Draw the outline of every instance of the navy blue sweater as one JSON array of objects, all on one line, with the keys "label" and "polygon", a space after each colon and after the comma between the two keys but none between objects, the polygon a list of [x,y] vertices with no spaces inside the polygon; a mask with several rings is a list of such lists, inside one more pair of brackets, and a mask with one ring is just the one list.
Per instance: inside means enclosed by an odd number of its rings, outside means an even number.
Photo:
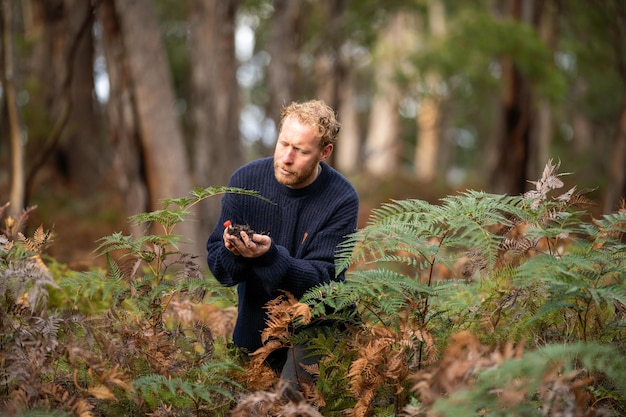
[{"label": "navy blue sweater", "polygon": [[[302,189],[293,189],[280,184],[274,176],[272,157],[252,162],[238,169],[230,179],[228,186],[257,191],[273,203],[251,196],[234,194],[227,194],[222,197],[222,208],[220,217],[207,242],[207,259],[210,270],[220,283],[227,286],[238,285],[238,315],[233,337],[235,345],[253,351],[261,346],[261,333],[266,326],[266,312],[263,305],[281,294],[280,290],[288,291],[299,298],[309,289],[322,283],[343,279],[343,272],[336,279],[334,260],[337,247],[348,235],[356,230],[359,202],[357,192],[347,179],[323,161],[320,174],[314,183]],[[268,233],[272,240],[270,250],[261,257],[250,259],[234,255],[225,248],[223,242],[223,224],[227,219],[236,224],[248,224],[258,233]]]}]

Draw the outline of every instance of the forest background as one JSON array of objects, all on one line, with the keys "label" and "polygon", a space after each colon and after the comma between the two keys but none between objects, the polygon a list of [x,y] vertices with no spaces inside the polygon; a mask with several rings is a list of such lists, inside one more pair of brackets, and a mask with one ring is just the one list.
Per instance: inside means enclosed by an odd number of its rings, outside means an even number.
[{"label": "forest background", "polygon": [[[74,267],[92,263],[96,239],[118,230],[140,233],[125,221],[129,215],[159,209],[162,199],[186,196],[193,188],[224,185],[235,168],[251,159],[272,154],[280,106],[292,101],[320,97],[337,110],[343,128],[330,164],[351,178],[362,196],[362,225],[373,207],[391,198],[418,198],[430,201],[466,188],[517,196],[527,190],[549,159],[562,160],[562,170],[572,172],[572,183],[590,188],[597,214],[615,211],[626,192],[626,4],[619,0],[494,0],[453,1],[437,0],[389,1],[302,0],[2,0],[2,103],[0,155],[0,195],[16,214],[25,207],[37,205],[29,224],[53,229],[55,241],[50,254]],[[194,221],[178,230],[190,239],[190,252],[204,256],[204,242],[218,215],[219,197],[199,204]]]},{"label": "forest background", "polygon": [[[408,416],[507,415],[593,416],[626,414],[625,305],[626,203],[626,4],[621,0],[370,1],[306,0],[0,0],[2,97],[0,159],[0,411],[10,415],[53,415],[206,416],[295,415]],[[204,260],[204,243],[217,217],[221,192],[253,192],[224,188],[230,174],[245,161],[272,154],[280,108],[291,101],[322,98],[337,110],[343,129],[330,163],[353,181],[362,199],[359,229],[337,253],[337,270],[349,269],[345,283],[319,286],[296,301],[287,294],[269,305],[268,342],[247,363],[228,342],[236,312],[234,293],[210,278]],[[277,378],[262,363],[272,350],[304,341],[323,354],[315,387],[306,387],[307,402],[284,404]],[[343,325],[311,335],[293,326],[329,316]],[[179,233],[187,243],[175,251]]]}]

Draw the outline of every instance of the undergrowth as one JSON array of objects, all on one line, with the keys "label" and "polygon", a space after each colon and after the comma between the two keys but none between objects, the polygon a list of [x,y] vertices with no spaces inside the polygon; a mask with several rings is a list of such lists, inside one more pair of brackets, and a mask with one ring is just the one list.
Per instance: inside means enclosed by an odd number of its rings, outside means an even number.
[{"label": "undergrowth", "polygon": [[[347,239],[336,255],[336,270],[347,269],[346,280],[314,288],[299,300],[286,293],[267,306],[270,316],[262,347],[246,362],[228,342],[236,308],[233,290],[218,286],[193,257],[177,249],[182,237],[175,234],[175,226],[189,217],[191,208],[203,199],[227,192],[247,193],[263,198],[252,191],[215,187],[193,191],[190,197],[164,200],[164,209],[131,217],[131,221],[147,226],[143,236],[110,235],[101,239],[97,254],[107,259],[107,268],[78,272],[41,257],[52,236],[39,228],[31,238],[19,234],[29,210],[19,220],[5,216],[0,238],[0,382],[0,410],[10,416],[41,412],[86,416],[422,416],[617,416],[626,413],[625,307],[626,207],[596,219],[586,211],[592,203],[575,186],[564,192],[559,166],[549,162],[533,190],[519,197],[468,191],[444,198],[438,205],[415,199],[391,201],[374,210],[367,224]],[[263,361],[275,349],[306,342],[324,357],[320,363],[307,369],[318,376],[315,386],[303,387],[307,402],[287,402],[277,377]],[[322,329],[312,326],[319,321],[335,324]]]}]

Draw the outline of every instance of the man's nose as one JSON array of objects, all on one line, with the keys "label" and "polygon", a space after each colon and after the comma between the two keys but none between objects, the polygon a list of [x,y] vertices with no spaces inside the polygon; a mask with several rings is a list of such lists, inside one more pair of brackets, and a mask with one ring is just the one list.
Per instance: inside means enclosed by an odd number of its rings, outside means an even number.
[{"label": "man's nose", "polygon": [[294,151],[293,149],[288,149],[283,153],[282,162],[286,164],[289,164],[293,163],[293,159]]}]

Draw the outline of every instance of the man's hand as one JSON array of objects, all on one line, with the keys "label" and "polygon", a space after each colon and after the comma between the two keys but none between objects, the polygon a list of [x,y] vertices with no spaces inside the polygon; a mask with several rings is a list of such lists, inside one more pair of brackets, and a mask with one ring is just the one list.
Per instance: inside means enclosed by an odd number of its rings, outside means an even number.
[{"label": "man's hand", "polygon": [[238,256],[242,256],[248,258],[253,258],[258,257],[266,253],[269,249],[271,245],[271,238],[267,235],[254,233],[249,227],[245,227],[233,225],[228,220],[224,225],[225,227],[223,236],[225,247],[232,253]]}]

